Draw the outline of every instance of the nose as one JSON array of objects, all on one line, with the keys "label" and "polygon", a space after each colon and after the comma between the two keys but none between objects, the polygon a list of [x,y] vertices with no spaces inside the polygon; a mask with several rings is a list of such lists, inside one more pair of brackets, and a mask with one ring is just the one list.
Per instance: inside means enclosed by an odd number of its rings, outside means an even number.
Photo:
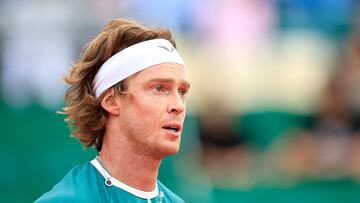
[{"label": "nose", "polygon": [[178,93],[173,96],[169,105],[168,106],[168,112],[172,114],[176,114],[177,115],[182,113],[185,112],[186,107],[184,99]]}]

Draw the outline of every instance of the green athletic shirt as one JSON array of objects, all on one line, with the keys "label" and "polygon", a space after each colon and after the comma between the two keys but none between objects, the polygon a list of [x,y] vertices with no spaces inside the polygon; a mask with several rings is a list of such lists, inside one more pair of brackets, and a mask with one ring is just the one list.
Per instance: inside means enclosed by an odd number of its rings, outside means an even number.
[{"label": "green athletic shirt", "polygon": [[[88,203],[125,203],[129,202],[140,203],[184,203],[184,201],[168,189],[158,180],[154,190],[150,192],[145,192],[129,186],[110,176],[95,158],[81,165],[75,167],[57,184],[48,192],[42,195],[35,203],[81,203],[85,202]],[[107,177],[113,184],[110,186],[104,185]]]}]

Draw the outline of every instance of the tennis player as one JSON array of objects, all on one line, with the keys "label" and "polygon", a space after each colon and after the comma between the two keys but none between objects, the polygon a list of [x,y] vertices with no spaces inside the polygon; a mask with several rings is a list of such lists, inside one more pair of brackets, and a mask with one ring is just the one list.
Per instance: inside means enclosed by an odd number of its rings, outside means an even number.
[{"label": "tennis player", "polygon": [[67,115],[67,120],[72,127],[72,135],[87,147],[95,147],[98,152],[98,156],[92,160],[75,167],[57,184],[48,192],[44,194],[35,202],[39,203],[48,202],[145,202],[150,203],[185,202],[158,180],[158,172],[162,159],[178,152],[183,124],[186,112],[185,100],[190,84],[186,79],[184,62],[178,52],[170,31],[166,29],[146,27],[135,22],[122,19],[116,19],[111,21],[99,35],[88,44],[79,61],[71,67],[69,74],[65,78],[65,82],[70,85],[65,97],[67,105],[62,112]]}]

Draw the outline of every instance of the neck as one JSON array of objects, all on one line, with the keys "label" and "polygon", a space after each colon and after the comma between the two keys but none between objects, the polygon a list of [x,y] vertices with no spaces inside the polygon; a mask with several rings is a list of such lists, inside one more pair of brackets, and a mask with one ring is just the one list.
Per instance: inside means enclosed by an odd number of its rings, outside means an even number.
[{"label": "neck", "polygon": [[[155,159],[151,157],[141,153],[137,153],[127,144],[117,143],[105,138],[110,136],[105,136],[100,156],[104,165],[109,171],[113,177],[122,182],[134,188],[147,192],[155,190],[158,173],[159,168],[161,163],[161,159]],[[113,145],[116,143],[116,146]]]}]

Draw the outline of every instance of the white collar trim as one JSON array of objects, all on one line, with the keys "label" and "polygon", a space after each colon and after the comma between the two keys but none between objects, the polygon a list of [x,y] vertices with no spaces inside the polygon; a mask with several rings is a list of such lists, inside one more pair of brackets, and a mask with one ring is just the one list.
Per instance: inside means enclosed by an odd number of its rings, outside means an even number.
[{"label": "white collar trim", "polygon": [[149,192],[143,191],[132,187],[116,179],[106,172],[106,171],[95,158],[90,162],[102,175],[105,179],[108,178],[111,180],[112,184],[117,187],[126,191],[138,197],[145,199],[151,199],[157,197],[159,193],[158,186],[157,182],[154,190]]}]

